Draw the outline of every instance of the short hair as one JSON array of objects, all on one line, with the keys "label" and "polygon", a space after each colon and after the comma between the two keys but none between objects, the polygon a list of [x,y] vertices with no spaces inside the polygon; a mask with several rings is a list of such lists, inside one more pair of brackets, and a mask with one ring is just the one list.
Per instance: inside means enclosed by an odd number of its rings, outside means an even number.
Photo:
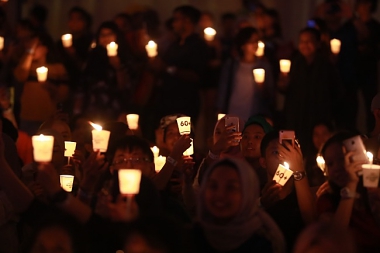
[{"label": "short hair", "polygon": [[231,20],[236,20],[237,18],[235,14],[233,13],[228,12],[223,14],[222,13],[221,19],[222,21]]},{"label": "short hair", "polygon": [[190,19],[190,20],[195,26],[199,21],[201,16],[201,12],[196,8],[190,5],[183,5],[176,8],[175,8],[174,12],[179,12]]},{"label": "short hair", "polygon": [[118,140],[115,144],[109,147],[108,157],[109,161],[112,161],[117,150],[127,150],[132,151],[138,149],[142,151],[144,155],[148,156],[149,161],[152,162],[154,158],[153,153],[150,148],[149,142],[143,138],[139,137],[135,135],[126,135]]},{"label": "short hair", "polygon": [[321,40],[321,33],[318,29],[310,27],[305,27],[307,28],[303,28],[299,33],[299,35],[300,35],[304,33],[309,33],[313,35],[317,42],[320,42]]},{"label": "short hair", "polygon": [[35,4],[30,11],[30,15],[37,19],[40,23],[44,24],[46,21],[48,15],[48,11],[46,7],[40,4]]},{"label": "short hair", "polygon": [[76,13],[80,14],[85,21],[86,23],[86,28],[89,29],[91,28],[93,20],[91,14],[90,14],[84,9],[78,6],[73,6],[69,11],[69,15]]},{"label": "short hair", "polygon": [[279,135],[277,130],[272,130],[274,131],[271,131],[266,134],[265,135],[262,140],[261,143],[260,147],[261,157],[265,157],[265,153],[267,148],[268,148],[270,141],[271,143],[274,139],[275,140],[279,139]]},{"label": "short hair", "polygon": [[344,130],[336,133],[325,142],[322,147],[320,152],[323,157],[324,157],[327,147],[334,143],[338,143],[342,144],[343,141],[350,138],[355,136],[359,134],[354,132]]},{"label": "short hair", "polygon": [[256,28],[252,27],[246,27],[241,29],[240,29],[235,38],[235,46],[240,55],[244,54],[243,53],[241,49],[241,47],[249,41],[253,34],[258,34],[258,32]]}]

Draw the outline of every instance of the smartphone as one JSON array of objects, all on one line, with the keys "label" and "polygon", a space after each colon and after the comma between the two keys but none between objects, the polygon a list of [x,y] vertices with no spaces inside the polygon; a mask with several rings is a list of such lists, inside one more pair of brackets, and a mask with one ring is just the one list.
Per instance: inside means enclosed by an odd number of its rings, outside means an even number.
[{"label": "smartphone", "polygon": [[225,116],[225,127],[227,127],[233,125],[234,127],[232,131],[235,132],[239,132],[239,118],[237,117],[233,117]]},{"label": "smartphone", "polygon": [[347,139],[343,141],[343,145],[344,145],[347,151],[352,151],[355,153],[352,158],[352,161],[362,161],[368,163],[369,163],[368,157],[367,157],[366,153],[366,149],[360,136],[361,135],[358,135],[351,138]]},{"label": "smartphone", "polygon": [[279,143],[282,144],[285,142],[289,142],[292,146],[293,147],[294,147],[295,141],[295,131],[291,130],[280,130],[279,133]]}]

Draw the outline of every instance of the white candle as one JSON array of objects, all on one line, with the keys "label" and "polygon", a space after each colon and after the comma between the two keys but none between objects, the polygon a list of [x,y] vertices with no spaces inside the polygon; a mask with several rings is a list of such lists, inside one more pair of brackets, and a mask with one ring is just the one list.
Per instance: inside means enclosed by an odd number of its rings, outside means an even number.
[{"label": "white candle", "polygon": [[193,141],[193,139],[191,139],[191,145],[188,149],[183,152],[183,155],[186,156],[190,156],[194,154]]},{"label": "white candle", "polygon": [[151,39],[145,47],[148,57],[153,57],[157,56],[157,44],[153,41]]},{"label": "white candle", "polygon": [[284,162],[284,165],[280,164],[279,164],[277,169],[273,178],[276,182],[277,183],[283,186],[286,184],[286,183],[290,178],[293,174],[293,170],[292,172],[289,168],[289,164],[286,162]]},{"label": "white candle", "polygon": [[1,51],[4,47],[4,37],[1,37],[0,35],[0,49]]},{"label": "white candle", "polygon": [[139,115],[137,114],[129,114],[126,116],[127,122],[129,129],[134,130],[138,129],[138,127]]},{"label": "white candle", "polygon": [[258,42],[258,47],[256,53],[254,54],[258,57],[262,57],[264,54],[265,44],[261,41]]},{"label": "white candle", "polygon": [[323,172],[325,173],[325,162],[324,158],[320,155],[318,157],[317,155],[316,161],[318,166],[322,171]]},{"label": "white candle", "polygon": [[221,118],[225,117],[226,114],[219,113],[218,116],[218,120],[223,119]]},{"label": "white candle", "polygon": [[366,152],[367,157],[369,161],[369,164],[373,164],[373,154],[370,152]]},{"label": "white candle", "polygon": [[42,135],[38,135],[32,136],[33,154],[35,163],[36,162],[49,162],[52,160],[52,156],[54,144],[54,137],[41,134]]},{"label": "white candle", "polygon": [[110,131],[104,130],[101,129],[103,128],[99,125],[89,122],[94,128],[94,130],[92,130],[92,136],[93,150],[95,151],[99,150],[101,152],[105,152],[107,151],[110,134]]},{"label": "white candle", "polygon": [[118,43],[117,45],[115,42],[111,42],[111,43],[107,45],[107,55],[110,56],[117,56]]},{"label": "white candle", "polygon": [[61,36],[62,44],[65,48],[71,47],[72,45],[72,35],[70,34],[65,34]]},{"label": "white candle", "polygon": [[47,80],[48,68],[47,68],[44,66],[37,68],[36,70],[38,82],[45,82]]},{"label": "white candle", "polygon": [[159,156],[159,148],[156,146],[152,147],[151,148],[151,149],[155,158]]},{"label": "white candle", "polygon": [[341,41],[337,39],[333,39],[331,40],[330,41],[330,45],[332,53],[337,54],[340,52],[341,45]]},{"label": "white candle", "polygon": [[166,161],[166,157],[160,156],[156,157],[155,157],[154,161],[155,165],[155,170],[157,173],[160,172],[164,165],[165,165]]},{"label": "white candle", "polygon": [[141,177],[141,170],[135,169],[119,169],[118,171],[119,181],[119,185],[120,193],[124,195],[134,195],[139,193]]},{"label": "white candle", "polygon": [[291,65],[291,61],[286,59],[281,59],[280,62],[280,71],[283,73],[289,73]]},{"label": "white candle", "polygon": [[74,178],[74,176],[70,175],[60,175],[60,184],[63,190],[65,190],[67,192],[71,192],[72,190]]},{"label": "white candle", "polygon": [[187,116],[183,116],[185,117],[180,117],[176,119],[179,131],[181,135],[188,134],[190,134],[191,130],[191,118]]},{"label": "white candle", "polygon": [[364,187],[377,188],[379,187],[380,167],[379,165],[367,164],[363,164],[361,165],[362,167],[363,185]]},{"label": "white candle", "polygon": [[208,27],[204,29],[204,37],[206,41],[213,41],[216,34],[216,30],[210,27]]},{"label": "white candle", "polygon": [[76,142],[65,141],[65,151],[64,156],[67,157],[72,157],[75,151],[76,147]]},{"label": "white candle", "polygon": [[254,69],[253,72],[255,82],[259,84],[264,82],[265,80],[265,70],[261,68],[256,68],[258,69]]}]

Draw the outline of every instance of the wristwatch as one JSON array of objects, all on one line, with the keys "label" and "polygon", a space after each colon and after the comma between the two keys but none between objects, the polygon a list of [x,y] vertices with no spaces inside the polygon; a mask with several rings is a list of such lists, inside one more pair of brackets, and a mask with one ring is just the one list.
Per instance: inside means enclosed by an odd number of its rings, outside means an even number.
[{"label": "wristwatch", "polygon": [[341,198],[343,199],[347,199],[356,198],[357,195],[356,192],[351,192],[351,190],[349,188],[345,187],[341,189],[340,194]]},{"label": "wristwatch", "polygon": [[306,177],[306,172],[304,171],[294,171],[293,176],[295,181],[299,181]]}]

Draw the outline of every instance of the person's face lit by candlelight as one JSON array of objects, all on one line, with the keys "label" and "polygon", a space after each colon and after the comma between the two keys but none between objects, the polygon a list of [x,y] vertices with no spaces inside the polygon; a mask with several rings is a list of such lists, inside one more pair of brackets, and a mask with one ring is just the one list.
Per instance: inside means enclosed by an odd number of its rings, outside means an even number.
[{"label": "person's face lit by candlelight", "polygon": [[344,162],[345,162],[343,153],[342,146],[339,142],[334,142],[325,148],[324,157],[326,168],[327,170],[328,180],[334,183],[340,187],[344,187],[346,184],[348,179],[348,175],[345,169],[345,167]]},{"label": "person's face lit by candlelight", "polygon": [[257,33],[254,33],[247,42],[243,45],[242,45],[241,49],[244,55],[255,55],[256,52],[258,48],[258,45],[259,37]]},{"label": "person's face lit by candlelight", "polygon": [[112,42],[115,42],[117,38],[116,34],[110,29],[106,28],[102,28],[99,34],[99,44],[105,48],[106,48],[106,46]]},{"label": "person's face lit by candlelight", "polygon": [[299,42],[298,47],[301,54],[307,59],[313,58],[319,46],[319,43],[316,37],[310,32],[302,32],[299,36]]},{"label": "person's face lit by candlelight", "polygon": [[279,141],[278,139],[273,139],[275,140],[270,141],[265,151],[264,157],[260,157],[260,162],[261,166],[267,170],[267,175],[268,173],[269,178],[273,178],[275,174],[279,164],[283,164],[284,161],[281,158],[279,154],[279,144],[280,146]]},{"label": "person's face lit by candlelight", "polygon": [[244,130],[240,144],[241,142],[241,150],[244,157],[247,157],[256,159],[260,158],[260,145],[265,133],[262,127],[256,124],[254,124],[247,126]]},{"label": "person's face lit by candlelight", "polygon": [[218,221],[223,222],[227,221],[233,218],[239,211],[241,207],[242,203],[242,194],[241,183],[239,175],[237,171],[234,167],[227,165],[220,165],[215,167],[208,179],[203,200],[207,211],[209,213]]},{"label": "person's face lit by candlelight", "polygon": [[142,150],[138,148],[134,148],[133,150],[129,150],[129,148],[125,149],[117,149],[114,156],[113,161],[111,168],[111,172],[124,168],[130,168],[137,169],[141,170],[143,175],[148,177],[152,177],[155,173],[154,166],[154,162],[149,159],[148,155],[144,154]]}]

